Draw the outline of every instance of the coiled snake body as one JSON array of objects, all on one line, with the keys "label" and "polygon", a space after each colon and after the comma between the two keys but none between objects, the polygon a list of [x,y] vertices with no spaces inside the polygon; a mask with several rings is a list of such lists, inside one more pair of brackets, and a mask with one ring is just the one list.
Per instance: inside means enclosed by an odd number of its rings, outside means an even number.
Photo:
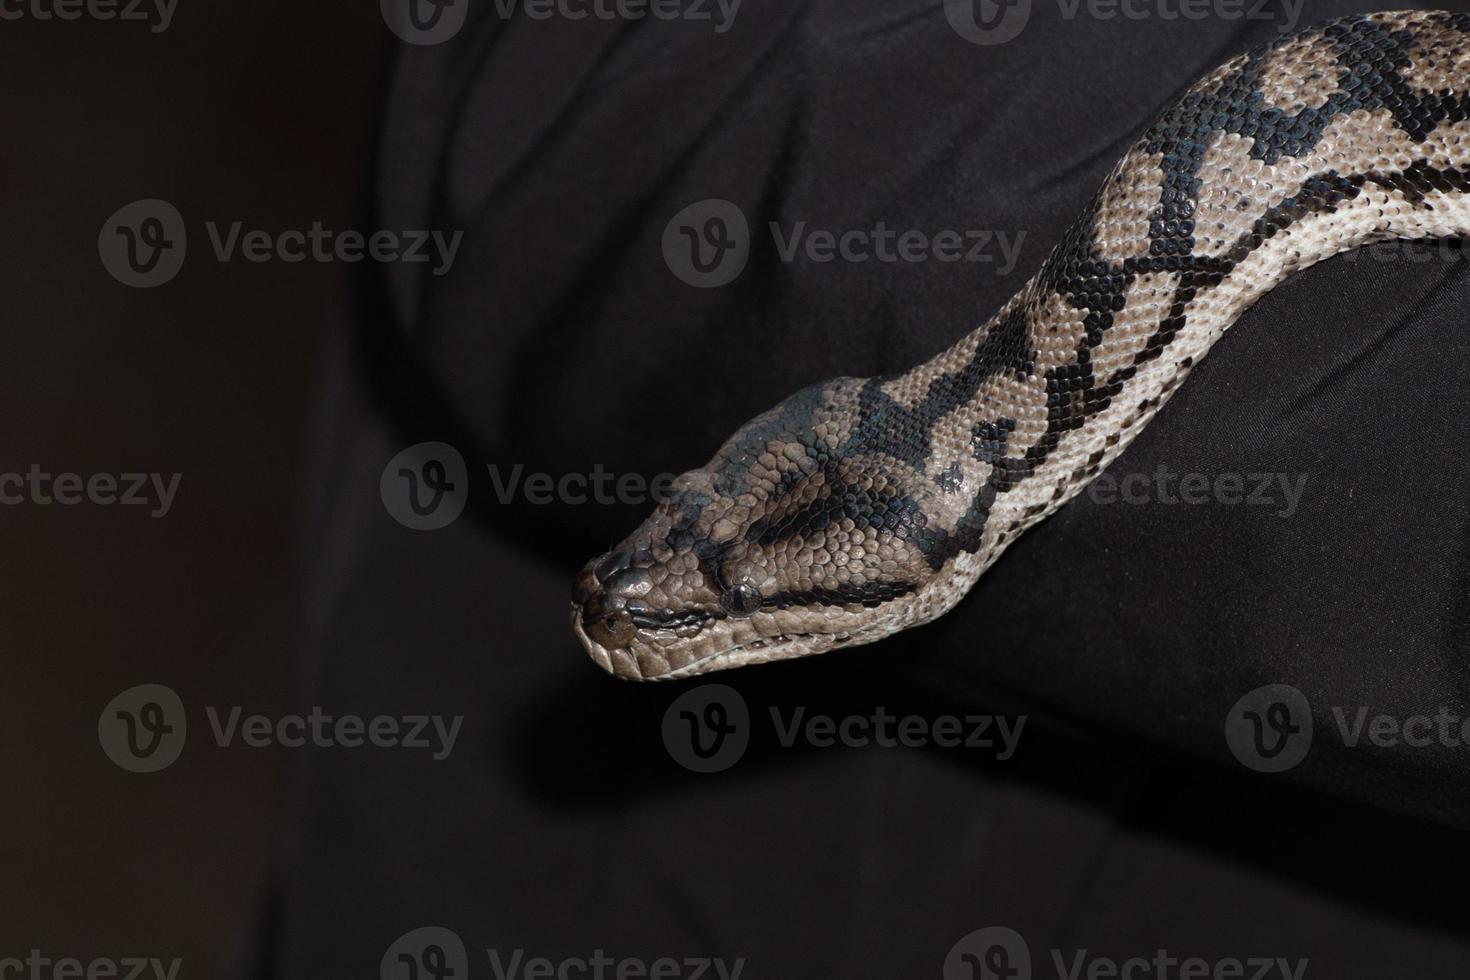
[{"label": "coiled snake body", "polygon": [[1233,59],[1194,85],[1132,146],[1040,271],[992,319],[939,355],[905,374],[867,379],[841,378],[804,389],[738,430],[705,467],[682,475],[653,515],[617,548],[587,564],[573,588],[573,628],[596,662],[622,678],[673,678],[870,642],[945,614],[1019,535],[1066,503],[1117,457],[1242,311],[1292,273],[1346,250],[1384,240],[1453,237],[1470,232],[1470,15],[1415,11],[1352,17],[1292,35]]}]

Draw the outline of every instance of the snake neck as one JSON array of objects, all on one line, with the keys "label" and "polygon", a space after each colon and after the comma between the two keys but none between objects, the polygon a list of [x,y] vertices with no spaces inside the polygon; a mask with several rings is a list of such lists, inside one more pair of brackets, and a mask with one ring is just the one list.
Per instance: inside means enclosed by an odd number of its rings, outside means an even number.
[{"label": "snake neck", "polygon": [[926,486],[927,550],[949,604],[1018,536],[1078,493],[1122,452],[1217,340],[1253,303],[1289,275],[1339,253],[1381,240],[1462,236],[1470,230],[1470,17],[1408,11],[1346,19],[1242,55],[1190,88],[1130,149],[1036,276],[991,320],[936,357],[906,374],[866,382],[860,431],[888,437],[884,451],[918,465]]}]

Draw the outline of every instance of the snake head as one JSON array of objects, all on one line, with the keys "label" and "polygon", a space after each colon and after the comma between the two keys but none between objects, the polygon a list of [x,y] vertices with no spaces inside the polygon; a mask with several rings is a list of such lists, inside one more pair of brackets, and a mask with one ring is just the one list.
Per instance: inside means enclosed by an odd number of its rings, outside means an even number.
[{"label": "snake head", "polygon": [[706,466],[679,476],[653,514],[621,544],[586,563],[572,589],[572,628],[596,662],[614,675],[632,679],[671,679],[753,663],[804,656],[880,638],[913,622],[913,593],[934,574],[920,544],[927,517],[915,493],[921,484],[913,467],[878,453],[854,452],[861,380],[840,379],[801,391],[739,429]]}]

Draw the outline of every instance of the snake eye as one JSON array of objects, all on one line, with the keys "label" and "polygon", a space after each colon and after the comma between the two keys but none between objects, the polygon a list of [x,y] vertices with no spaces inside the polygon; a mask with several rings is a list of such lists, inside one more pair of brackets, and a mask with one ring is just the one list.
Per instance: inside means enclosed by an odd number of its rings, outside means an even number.
[{"label": "snake eye", "polygon": [[732,616],[741,617],[749,617],[761,608],[761,594],[753,585],[742,583],[730,587],[723,592],[720,599],[722,608]]}]

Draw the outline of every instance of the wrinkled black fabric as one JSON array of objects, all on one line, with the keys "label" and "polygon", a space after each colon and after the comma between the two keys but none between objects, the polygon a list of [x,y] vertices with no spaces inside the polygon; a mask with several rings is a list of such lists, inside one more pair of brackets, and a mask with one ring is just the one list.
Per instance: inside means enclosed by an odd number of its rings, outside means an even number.
[{"label": "wrinkled black fabric", "polygon": [[[372,976],[393,938],[425,923],[452,927],[471,946],[550,956],[744,956],[747,977],[936,977],[953,942],[982,925],[1014,927],[1032,944],[1124,958],[1166,948],[1181,955],[1310,957],[1309,977],[1463,977],[1470,964],[1462,902],[1428,902],[1424,881],[1470,881],[1468,749],[1350,749],[1325,736],[1290,773],[1262,777],[1234,762],[1221,729],[1232,703],[1261,684],[1292,684],[1309,699],[1319,730],[1333,729],[1332,705],[1399,716],[1470,710],[1466,665],[1470,580],[1466,264],[1424,247],[1389,261],[1335,259],[1284,284],[1243,317],[1111,472],[1305,473],[1307,490],[1289,518],[1274,507],[1102,504],[1083,496],[1017,543],[957,609],[937,623],[871,647],[723,676],[762,718],[769,704],[839,712],[1027,712],[1032,719],[1015,760],[984,764],[963,751],[782,749],[767,732],[732,771],[699,777],[671,762],[658,736],[664,708],[683,688],[615,683],[591,665],[566,628],[566,587],[579,564],[631,530],[647,507],[498,504],[482,467],[656,473],[699,466],[740,423],[810,381],[907,369],[985,319],[1033,273],[1130,141],[1189,81],[1275,30],[1260,21],[1064,18],[1066,6],[1037,0],[1027,30],[1003,46],[971,46],[950,29],[939,2],[746,0],[732,31],[659,23],[501,21],[483,11],[450,45],[401,51],[390,86],[371,210],[373,227],[465,229],[465,242],[449,275],[403,264],[367,275],[325,381],[317,485],[308,526],[309,610],[300,700],[340,711],[465,714],[458,750],[437,764],[407,752],[312,753],[296,773],[262,976]],[[764,226],[852,229],[882,220],[894,228],[1024,231],[1018,265],[780,262]],[[425,438],[453,442],[470,462],[477,494],[464,519],[432,534],[399,527],[378,501],[378,474],[396,451]],[[659,247],[665,223],[686,204],[709,197],[738,203],[757,231],[750,266],[728,287],[698,290],[671,276]],[[1336,2],[1308,4],[1305,22],[1378,7]],[[470,975],[493,976],[482,953]]]}]

